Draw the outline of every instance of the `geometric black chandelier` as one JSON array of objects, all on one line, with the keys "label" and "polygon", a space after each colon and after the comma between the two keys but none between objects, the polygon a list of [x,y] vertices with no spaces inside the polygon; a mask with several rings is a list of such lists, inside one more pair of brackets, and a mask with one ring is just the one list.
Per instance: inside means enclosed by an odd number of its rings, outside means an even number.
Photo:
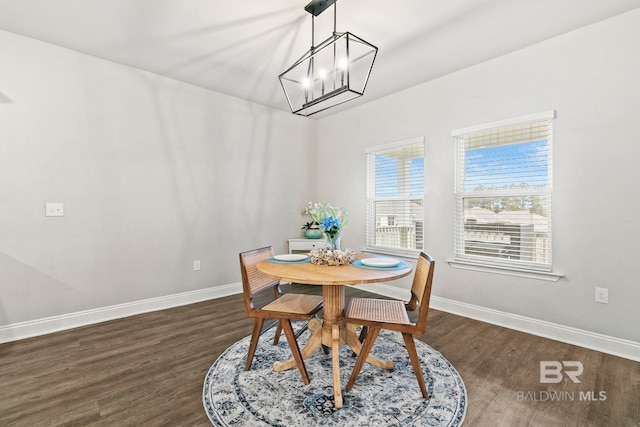
[{"label": "geometric black chandelier", "polygon": [[[312,0],[304,9],[312,15],[312,45],[310,50],[306,53],[288,69],[278,76],[293,114],[309,116],[363,95],[378,49],[364,40],[348,32],[340,33],[336,32],[336,0]],[[332,5],[334,6],[333,34],[328,38],[315,47],[314,36],[315,28],[314,18]]]}]

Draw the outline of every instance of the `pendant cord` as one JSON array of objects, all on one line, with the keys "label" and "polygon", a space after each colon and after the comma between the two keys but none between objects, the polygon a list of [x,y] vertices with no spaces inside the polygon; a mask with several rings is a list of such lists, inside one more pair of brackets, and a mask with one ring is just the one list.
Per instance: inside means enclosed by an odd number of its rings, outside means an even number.
[{"label": "pendant cord", "polygon": [[[315,73],[315,63],[314,58],[313,56],[310,60],[308,72],[308,77],[307,77],[310,82],[311,85],[313,85],[313,77]],[[312,43],[311,52],[315,52],[315,17],[316,16],[312,15]],[[313,90],[311,90],[311,94],[312,100],[314,96],[313,91]],[[306,99],[307,95],[305,95]]]},{"label": "pendant cord", "polygon": [[315,16],[312,15],[312,44],[311,49],[314,50],[315,46],[314,35],[315,37]]}]

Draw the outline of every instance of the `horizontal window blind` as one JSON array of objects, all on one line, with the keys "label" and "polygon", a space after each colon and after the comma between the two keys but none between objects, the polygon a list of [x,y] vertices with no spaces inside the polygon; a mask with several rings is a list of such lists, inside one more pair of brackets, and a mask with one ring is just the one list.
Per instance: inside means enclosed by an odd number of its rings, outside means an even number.
[{"label": "horizontal window blind", "polygon": [[492,128],[485,126],[480,130],[456,134],[456,173],[455,254],[457,259],[475,260],[484,263],[527,269],[551,270],[552,204],[552,119],[518,122],[512,119],[510,124]]},{"label": "horizontal window blind", "polygon": [[366,236],[367,248],[373,250],[421,250],[423,246],[423,226],[424,162],[424,143],[422,138],[416,138],[403,143],[397,143],[367,150],[367,231]]}]

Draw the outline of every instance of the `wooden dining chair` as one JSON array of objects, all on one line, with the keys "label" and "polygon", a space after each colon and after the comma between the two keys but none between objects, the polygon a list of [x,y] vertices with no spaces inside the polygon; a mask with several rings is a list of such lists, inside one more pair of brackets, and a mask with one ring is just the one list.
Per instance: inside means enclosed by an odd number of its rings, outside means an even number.
[{"label": "wooden dining chair", "polygon": [[[368,329],[359,355],[346,388],[350,391],[381,329],[396,331],[401,333],[423,397],[427,399],[428,395],[416,349],[413,336],[423,334],[426,329],[429,304],[435,263],[429,255],[421,251],[417,264],[411,290],[411,299],[407,302],[396,300],[386,300],[370,298],[351,298],[345,312],[345,322],[360,325]],[[410,317],[411,313],[417,313],[417,318],[413,322]]]},{"label": "wooden dining chair", "polygon": [[274,340],[274,344],[278,342],[281,327],[285,334],[304,383],[309,385],[309,379],[292,326],[291,320],[310,321],[322,308],[322,297],[320,296],[281,292],[279,281],[263,274],[258,271],[256,265],[261,261],[273,257],[273,248],[269,246],[240,253],[239,255],[244,297],[245,309],[248,317],[254,318],[254,325],[244,370],[248,371],[250,369],[259,338],[262,332],[265,319],[274,319],[278,321],[278,328]]}]

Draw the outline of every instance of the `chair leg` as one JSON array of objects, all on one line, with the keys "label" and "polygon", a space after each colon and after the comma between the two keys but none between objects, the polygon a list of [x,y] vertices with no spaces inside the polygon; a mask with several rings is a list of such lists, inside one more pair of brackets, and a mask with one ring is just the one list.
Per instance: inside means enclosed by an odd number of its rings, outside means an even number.
[{"label": "chair leg", "polygon": [[307,371],[296,339],[293,330],[291,323],[289,319],[282,319],[281,322],[291,350],[301,375],[304,384],[309,384],[309,380]]},{"label": "chair leg", "polygon": [[277,324],[273,342],[273,345],[277,345],[279,341],[280,336],[282,332],[282,324],[280,319]]},{"label": "chair leg", "polygon": [[364,342],[365,337],[366,338],[369,327],[367,326],[363,326],[360,333],[358,338],[361,343]]},{"label": "chair leg", "polygon": [[295,334],[296,339],[298,339],[308,328],[308,322],[304,324]]},{"label": "chair leg", "polygon": [[364,342],[360,351],[359,357],[357,359],[350,378],[348,384],[347,382],[346,390],[351,390],[354,384],[356,379],[359,374],[378,335],[380,328],[371,327],[368,332],[367,336]]},{"label": "chair leg", "polygon": [[425,399],[429,399],[425,384],[421,366],[417,353],[413,337],[411,334],[406,333],[402,333],[403,338],[414,370],[417,381],[421,390],[422,395]]},{"label": "chair leg", "polygon": [[[282,325],[280,320],[277,325],[274,337],[273,345],[277,345],[282,332]],[[307,321],[295,334],[296,339],[298,339],[308,328],[308,323]]]},{"label": "chair leg", "polygon": [[[359,342],[362,343],[363,343],[367,335],[368,327],[363,325],[360,333],[358,337]],[[352,357],[356,357],[358,355],[354,352],[352,352]]]},{"label": "chair leg", "polygon": [[244,369],[246,371],[250,370],[250,369],[256,348],[264,320],[263,318],[255,318],[254,325],[252,334],[250,344]]}]

